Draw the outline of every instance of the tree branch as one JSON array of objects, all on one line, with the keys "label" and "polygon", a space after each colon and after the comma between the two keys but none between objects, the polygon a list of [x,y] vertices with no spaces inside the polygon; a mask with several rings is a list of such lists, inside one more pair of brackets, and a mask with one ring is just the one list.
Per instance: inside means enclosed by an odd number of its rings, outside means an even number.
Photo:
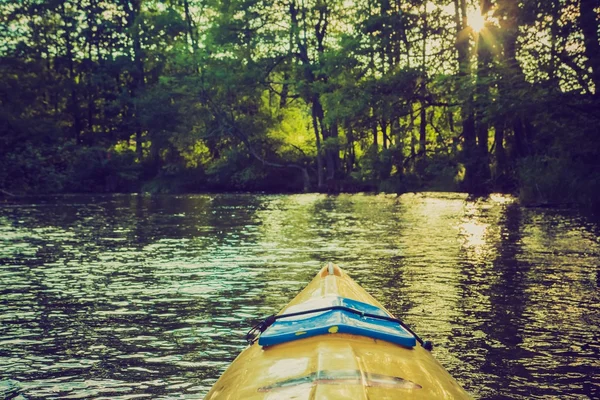
[{"label": "tree branch", "polygon": [[310,190],[310,180],[307,169],[306,167],[293,163],[282,164],[266,160],[255,150],[247,136],[238,128],[234,115],[228,116],[227,113],[217,106],[203,88],[202,91],[207,102],[210,106],[217,121],[223,130],[231,136],[235,137],[242,141],[249,152],[252,156],[264,165],[279,168],[292,168],[300,170],[302,172],[304,187],[304,191],[307,192]]}]

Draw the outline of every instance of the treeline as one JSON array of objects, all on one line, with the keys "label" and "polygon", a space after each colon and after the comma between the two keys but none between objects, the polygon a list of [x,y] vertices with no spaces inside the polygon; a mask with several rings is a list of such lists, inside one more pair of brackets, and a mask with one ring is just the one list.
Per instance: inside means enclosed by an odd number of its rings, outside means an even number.
[{"label": "treeline", "polygon": [[351,191],[463,190],[468,192],[513,191],[529,202],[595,202],[600,185],[600,63],[599,20],[600,0],[432,0],[155,0],[7,0],[0,2],[0,190],[13,193],[147,191],[179,192],[212,190]]}]

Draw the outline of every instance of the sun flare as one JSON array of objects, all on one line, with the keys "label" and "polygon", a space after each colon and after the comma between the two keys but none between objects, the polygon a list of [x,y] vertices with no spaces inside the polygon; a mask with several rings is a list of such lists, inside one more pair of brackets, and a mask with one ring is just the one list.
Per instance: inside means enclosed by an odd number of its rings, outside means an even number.
[{"label": "sun flare", "polygon": [[479,10],[472,10],[474,11],[470,11],[467,13],[468,25],[476,32],[480,32],[484,27],[486,22],[485,17],[481,14]]}]

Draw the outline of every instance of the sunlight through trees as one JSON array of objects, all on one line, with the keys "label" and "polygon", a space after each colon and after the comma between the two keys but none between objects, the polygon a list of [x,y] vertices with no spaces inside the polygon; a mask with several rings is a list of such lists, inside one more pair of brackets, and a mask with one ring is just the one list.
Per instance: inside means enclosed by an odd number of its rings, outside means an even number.
[{"label": "sunlight through trees", "polygon": [[469,192],[514,191],[530,202],[594,202],[600,174],[598,130],[598,87],[600,83],[599,0],[556,0],[532,3],[520,0],[380,1],[318,0],[100,0],[8,1],[0,3],[3,28],[0,32],[0,141],[0,188],[10,192],[267,190],[271,191],[464,190]]}]

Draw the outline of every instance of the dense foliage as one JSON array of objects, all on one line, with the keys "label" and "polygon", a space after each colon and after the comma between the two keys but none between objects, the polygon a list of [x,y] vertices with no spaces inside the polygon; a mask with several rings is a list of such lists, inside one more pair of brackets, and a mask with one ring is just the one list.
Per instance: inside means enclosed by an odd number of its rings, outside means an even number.
[{"label": "dense foliage", "polygon": [[[600,0],[465,0],[153,0],[4,0],[0,2],[0,188],[3,192],[146,191],[267,190],[271,191],[456,190],[483,193],[494,190],[519,192],[525,202],[595,202],[600,184],[600,61],[599,22]],[[486,24],[480,31],[474,28],[478,19]]]}]

